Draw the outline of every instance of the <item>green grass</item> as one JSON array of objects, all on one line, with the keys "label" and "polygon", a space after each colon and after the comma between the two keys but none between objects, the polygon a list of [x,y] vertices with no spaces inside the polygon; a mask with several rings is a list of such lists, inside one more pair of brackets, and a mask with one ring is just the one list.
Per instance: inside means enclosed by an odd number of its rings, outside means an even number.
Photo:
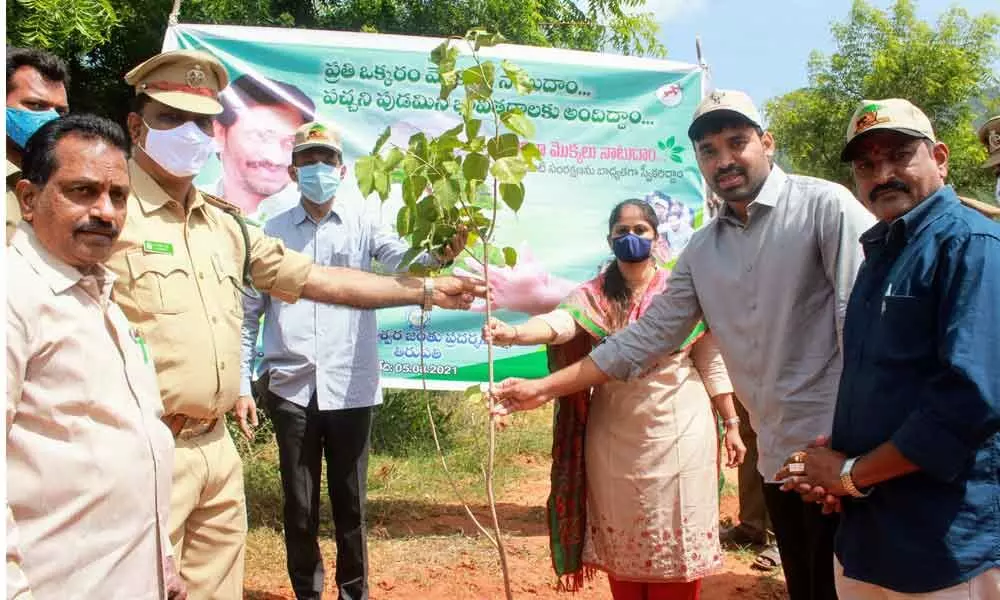
[{"label": "green grass", "polygon": [[[402,511],[408,518],[417,518],[441,504],[453,504],[458,502],[435,450],[427,421],[427,409],[422,392],[407,392],[376,413],[373,439],[378,435],[391,440],[392,444],[384,444],[371,454],[368,472],[369,521],[373,523],[392,520]],[[474,507],[481,507],[486,501],[483,473],[488,449],[487,416],[484,405],[464,400],[461,395],[430,392],[440,435],[444,441],[444,456],[460,493]],[[281,531],[282,496],[276,443],[270,422],[261,414],[261,423],[253,442],[246,442],[233,427],[232,431],[244,463],[244,476],[250,528],[263,527]],[[494,480],[497,491],[515,482],[524,471],[526,459],[547,459],[551,449],[551,408],[510,417],[506,427],[498,433]],[[321,528],[329,532],[331,514],[325,493],[321,498]]]}]

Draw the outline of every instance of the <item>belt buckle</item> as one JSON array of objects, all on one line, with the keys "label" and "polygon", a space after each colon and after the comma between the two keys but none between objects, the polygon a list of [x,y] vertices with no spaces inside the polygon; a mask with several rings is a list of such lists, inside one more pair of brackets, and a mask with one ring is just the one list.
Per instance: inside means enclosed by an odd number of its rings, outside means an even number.
[{"label": "belt buckle", "polygon": [[207,433],[213,429],[218,419],[200,419],[184,417],[184,421],[175,434],[175,439],[187,440],[198,437]]}]

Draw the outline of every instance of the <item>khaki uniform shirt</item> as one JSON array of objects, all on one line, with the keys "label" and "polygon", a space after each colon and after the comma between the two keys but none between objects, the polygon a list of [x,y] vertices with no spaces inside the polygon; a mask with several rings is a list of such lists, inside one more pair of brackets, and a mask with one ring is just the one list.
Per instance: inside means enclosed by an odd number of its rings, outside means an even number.
[{"label": "khaki uniform shirt", "polygon": [[[237,219],[205,201],[201,193],[193,188],[186,208],[171,197],[133,161],[129,165],[132,190],[125,227],[107,264],[118,276],[113,297],[147,342],[152,353],[166,413],[202,419],[216,419],[232,409],[239,394],[240,336],[243,312],[241,291],[243,266],[246,254],[243,238]],[[288,303],[297,301],[313,263],[304,256],[286,249],[280,241],[266,236],[250,226],[250,268],[254,287]]]},{"label": "khaki uniform shirt", "polygon": [[6,178],[6,205],[5,209],[6,237],[6,243],[10,245],[17,223],[21,221],[21,215],[20,206],[14,191],[17,182],[21,176],[21,170],[7,159]]},{"label": "khaki uniform shirt", "polygon": [[28,223],[20,223],[7,253],[7,288],[16,292],[7,295],[7,399],[6,403],[7,501],[7,598],[82,598],[159,599],[164,597],[163,557],[173,555],[166,529],[174,445],[170,432],[160,420],[162,409],[153,366],[121,310],[109,300],[115,275],[102,268],[88,276],[47,253]]}]

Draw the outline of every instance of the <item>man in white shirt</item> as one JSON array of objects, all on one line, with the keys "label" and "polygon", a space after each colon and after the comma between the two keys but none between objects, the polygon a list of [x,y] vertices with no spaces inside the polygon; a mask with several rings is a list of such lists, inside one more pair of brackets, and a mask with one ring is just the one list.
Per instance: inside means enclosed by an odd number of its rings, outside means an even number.
[{"label": "man in white shirt", "polygon": [[103,266],[125,221],[129,185],[126,136],[118,125],[93,115],[74,115],[47,123],[28,140],[16,192],[23,215],[6,255],[8,289],[17,291],[7,296],[7,597],[34,600],[73,598],[185,599],[184,583],[177,576],[166,528],[174,442],[161,420],[162,407],[150,353],[110,296],[116,276]]}]

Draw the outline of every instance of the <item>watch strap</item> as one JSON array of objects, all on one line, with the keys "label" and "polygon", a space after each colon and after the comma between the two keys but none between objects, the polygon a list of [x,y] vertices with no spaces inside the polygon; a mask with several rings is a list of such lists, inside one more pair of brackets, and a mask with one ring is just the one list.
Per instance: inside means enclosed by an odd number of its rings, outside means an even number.
[{"label": "watch strap", "polygon": [[422,307],[423,311],[428,312],[432,310],[433,306],[433,301],[434,283],[432,277],[423,277],[423,298]]},{"label": "watch strap", "polygon": [[867,492],[861,492],[854,482],[852,475],[853,468],[859,457],[852,457],[845,461],[840,473],[840,477],[841,483],[850,496],[856,498],[862,498],[867,497],[871,492],[870,488]]}]

